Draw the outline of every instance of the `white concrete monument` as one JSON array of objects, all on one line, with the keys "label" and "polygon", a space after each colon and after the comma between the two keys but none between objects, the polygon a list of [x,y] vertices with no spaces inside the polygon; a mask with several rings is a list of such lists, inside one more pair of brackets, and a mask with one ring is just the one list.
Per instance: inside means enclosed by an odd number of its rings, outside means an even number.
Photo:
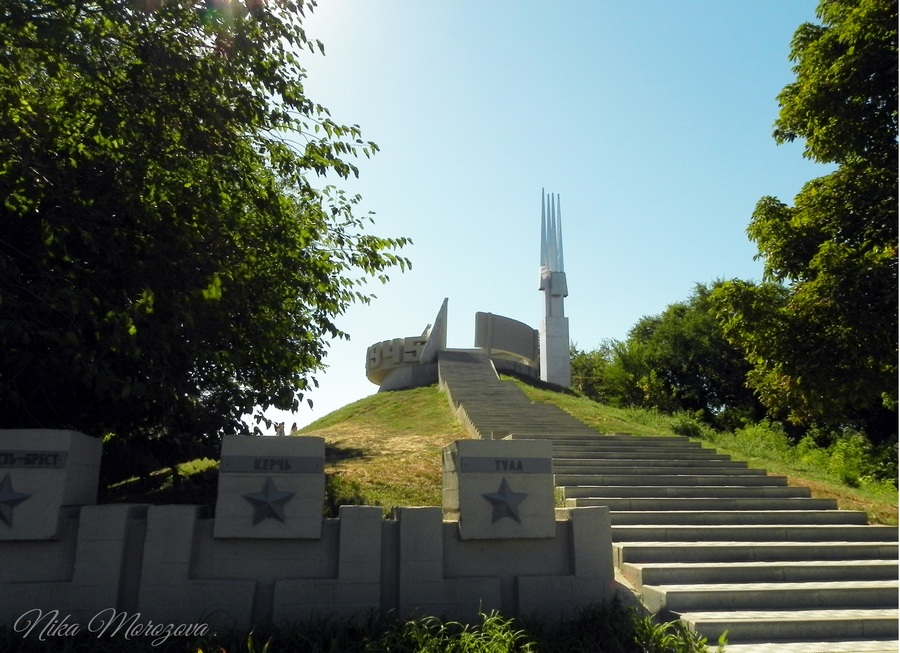
[{"label": "white concrete monument", "polygon": [[101,440],[74,431],[60,430],[0,430],[0,540],[30,540],[53,539],[57,537],[61,509],[68,507],[92,505],[96,503],[101,455]]},{"label": "white concrete monument", "polygon": [[447,333],[447,309],[448,299],[445,298],[432,326],[428,325],[421,336],[413,336],[389,340],[374,344],[368,348],[366,358],[366,372],[368,380],[380,386],[380,390],[395,390],[426,386],[438,382],[437,360],[439,352],[446,349]]},{"label": "white concrete monument", "polygon": [[554,487],[552,469],[552,446],[549,440],[460,440],[443,447],[443,476],[442,505],[446,519],[459,521],[460,539],[509,539],[554,537],[556,532]]},{"label": "white concrete monument", "polygon": [[540,366],[541,380],[568,388],[571,384],[571,372],[569,352],[569,336],[568,319],[564,315],[564,298],[568,295],[566,277],[564,270],[560,203],[558,195],[546,197],[542,188],[542,218],[540,272],[540,281],[539,290],[543,291],[545,300],[544,316],[539,330]]},{"label": "white concrete monument", "polygon": [[317,539],[321,537],[323,504],[325,495],[324,457],[325,450],[324,439],[310,436],[295,437],[249,436],[226,435],[222,442],[214,535],[218,538],[278,538]]}]

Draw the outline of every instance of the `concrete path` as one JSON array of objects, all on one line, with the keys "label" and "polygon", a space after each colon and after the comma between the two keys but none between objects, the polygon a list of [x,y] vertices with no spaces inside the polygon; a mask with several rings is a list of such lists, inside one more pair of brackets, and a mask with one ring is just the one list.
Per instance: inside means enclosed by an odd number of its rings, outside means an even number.
[{"label": "concrete path", "polygon": [[570,506],[609,505],[613,529],[614,558],[618,577],[633,590],[647,608],[666,618],[678,618],[708,638],[713,649],[720,635],[727,630],[728,653],[896,653],[898,647],[898,528],[868,525],[863,512],[837,510],[834,500],[811,498],[808,488],[788,487],[785,477],[771,476],[680,436],[662,437],[599,434],[554,406],[532,403],[514,384],[500,382],[486,354],[447,350],[439,355],[439,379],[457,413],[475,437],[549,438],[553,441],[555,481]]}]

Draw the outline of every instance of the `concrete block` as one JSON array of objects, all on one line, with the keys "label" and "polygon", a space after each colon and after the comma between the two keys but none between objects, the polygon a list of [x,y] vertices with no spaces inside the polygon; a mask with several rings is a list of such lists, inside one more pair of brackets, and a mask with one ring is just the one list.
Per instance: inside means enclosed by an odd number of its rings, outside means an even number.
[{"label": "concrete block", "polygon": [[294,623],[320,617],[355,618],[363,619],[380,608],[380,584],[347,582],[336,579],[292,579],[275,582],[273,620],[276,624]]},{"label": "concrete block", "polygon": [[552,470],[552,446],[549,440],[460,440],[445,446],[443,453],[444,508],[449,518],[458,518],[461,539],[493,539],[552,538],[555,534],[554,488]]},{"label": "concrete block", "polygon": [[[191,554],[193,549],[195,524],[202,511],[201,506],[179,505],[149,506],[147,516],[147,529],[145,539],[142,570],[141,602],[144,602],[145,590],[158,586],[172,585],[177,586],[185,582],[190,573]],[[160,601],[164,601],[163,597],[158,597]]]},{"label": "concrete block", "polygon": [[589,605],[601,603],[612,597],[611,581],[603,582],[599,579],[585,579],[572,576],[522,576],[518,578],[519,617],[536,617],[546,619],[569,619],[574,617],[579,609]]},{"label": "concrete block", "polygon": [[73,600],[68,604],[77,606],[83,617],[89,617],[108,607],[120,607],[128,603],[128,597],[122,595],[127,589],[135,585],[139,568],[132,567],[133,560],[129,559],[129,533],[145,518],[148,507],[143,505],[111,504],[83,508],[80,513],[78,533],[78,551],[71,586]]},{"label": "concrete block", "polygon": [[191,572],[192,554],[195,547],[196,525],[202,509],[197,506],[150,506],[147,515],[147,523],[138,607],[143,619],[180,624],[206,624],[211,628],[246,628],[250,626],[257,581],[253,580],[195,579]]},{"label": "concrete block", "polygon": [[[106,609],[121,607],[123,603],[123,593],[130,586],[125,577],[138,571],[127,567],[126,556],[129,530],[141,519],[146,509],[142,506],[118,505],[86,507],[82,509],[76,534],[75,529],[65,529],[66,538],[76,538],[76,546],[70,569],[61,577],[51,581],[40,580],[28,572],[28,568],[42,568],[53,561],[43,560],[24,567],[21,582],[4,583],[0,601],[0,624],[11,625],[22,615],[21,625],[34,620],[38,631],[48,626],[52,620],[80,625],[82,632],[95,615]],[[18,557],[4,556],[4,562],[10,565],[26,562]],[[44,542],[28,543],[32,547]],[[8,548],[12,543],[4,543],[4,549]]]},{"label": "concrete block", "polygon": [[10,626],[27,610],[37,609],[46,614],[53,610],[64,610],[66,603],[58,600],[58,590],[69,585],[76,557],[78,528],[76,519],[68,519],[63,522],[58,539],[33,541],[0,541],[0,604],[0,624]]},{"label": "concrete block", "polygon": [[218,538],[272,538],[317,539],[321,537],[325,479],[324,472],[324,439],[316,437],[259,437],[225,436],[222,443],[214,536]]},{"label": "concrete block", "polygon": [[478,623],[479,614],[501,609],[501,581],[497,578],[455,578],[416,583],[402,588],[398,610],[400,617],[404,619],[425,616],[434,616],[463,623]]},{"label": "concrete block", "polygon": [[571,576],[536,575],[534,576],[520,576],[517,583],[518,595],[519,617],[565,618],[572,611],[575,578]]},{"label": "concrete block", "polygon": [[243,538],[214,538],[214,519],[198,519],[194,527],[194,542],[191,571],[192,577],[209,579],[226,578],[252,579],[261,583],[270,584],[278,580],[290,578],[338,578],[340,539],[340,519],[324,519],[321,539]]},{"label": "concrete block", "polygon": [[102,444],[99,440],[74,431],[35,429],[0,430],[0,540],[31,540],[52,539],[56,537],[60,520],[60,509],[66,506],[92,505],[96,502]]},{"label": "concrete block", "polygon": [[394,509],[399,526],[398,548],[399,552],[400,583],[402,587],[406,581],[417,582],[442,580],[443,576],[442,513],[441,508],[431,507],[403,507]]},{"label": "concrete block", "polygon": [[378,507],[368,506],[340,506],[340,543],[338,577],[341,581],[357,584],[380,584],[381,568],[382,509]]},{"label": "concrete block", "polygon": [[575,576],[581,578],[595,578],[611,582],[614,573],[613,566],[611,520],[608,507],[604,506],[573,508],[570,513],[572,532]]}]

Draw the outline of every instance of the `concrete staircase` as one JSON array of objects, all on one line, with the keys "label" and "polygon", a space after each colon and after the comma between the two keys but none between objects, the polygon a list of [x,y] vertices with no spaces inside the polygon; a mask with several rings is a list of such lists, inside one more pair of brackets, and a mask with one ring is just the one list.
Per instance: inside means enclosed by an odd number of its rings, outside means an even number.
[{"label": "concrete staircase", "polygon": [[607,505],[610,509],[615,563],[620,580],[631,587],[647,608],[665,618],[678,618],[713,643],[727,630],[728,652],[843,653],[897,652],[898,648],[898,528],[868,525],[863,512],[837,510],[834,500],[812,499],[807,488],[788,487],[786,479],[754,469],[680,436],[656,437],[599,434],[555,407],[532,403],[513,384],[500,382],[485,354],[449,350],[439,354],[439,376],[463,423],[467,424],[475,437],[549,438],[553,441],[555,481],[570,506]]}]

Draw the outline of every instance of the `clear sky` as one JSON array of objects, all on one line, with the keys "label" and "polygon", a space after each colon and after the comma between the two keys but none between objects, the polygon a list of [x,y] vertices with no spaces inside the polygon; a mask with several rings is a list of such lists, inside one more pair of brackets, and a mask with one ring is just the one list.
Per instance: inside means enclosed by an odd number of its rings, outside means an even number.
[{"label": "clear sky", "polygon": [[355,306],[337,321],[352,340],[333,342],[310,409],[306,405],[295,415],[270,412],[270,417],[303,425],[378,389],[365,378],[365,353],[370,343],[419,334],[434,318],[444,298],[449,298],[449,347],[472,347],[475,311],[494,312],[538,327],[543,306],[538,286],[541,189],[560,194],[571,338],[581,349],[593,349],[606,338],[624,339],[635,322],[689,296],[695,284],[722,278],[760,279],[762,267],[745,232],[755,204],[765,194],[790,203],[804,182],[827,171],[802,158],[802,143],[777,146],[770,134],[778,111],[777,93],[793,79],[788,53],[792,35],[801,22],[816,21],[814,0],[601,0],[561,2],[516,1],[323,0],[305,25],[308,35],[325,43],[326,56],[305,54],[307,96],[329,108],[336,122],[361,125],[364,137],[382,148],[371,160],[359,159],[360,177],[340,185],[362,196],[361,212],[375,212],[371,234],[411,237],[415,243],[402,252],[413,261],[412,271],[392,273],[389,285],[373,284],[374,303]]}]

